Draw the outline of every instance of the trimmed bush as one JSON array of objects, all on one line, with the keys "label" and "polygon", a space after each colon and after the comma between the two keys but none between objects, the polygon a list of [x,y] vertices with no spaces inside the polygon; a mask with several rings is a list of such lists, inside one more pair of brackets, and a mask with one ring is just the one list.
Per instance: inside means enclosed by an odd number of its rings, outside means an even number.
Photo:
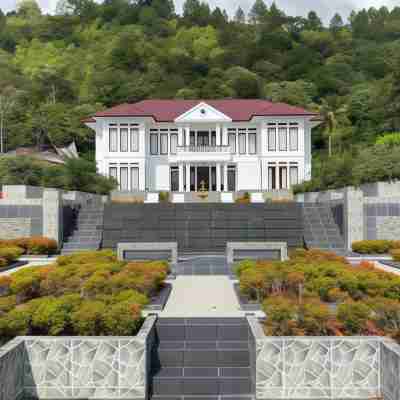
[{"label": "trimmed bush", "polygon": [[395,261],[396,261],[400,262],[400,249],[392,249],[390,252],[390,253],[392,256],[394,260]]},{"label": "trimmed bush", "polygon": [[10,264],[17,260],[24,252],[23,248],[17,247],[3,247],[1,248],[0,249],[0,258],[2,258],[6,260],[8,264]]},{"label": "trimmed bush", "polygon": [[13,239],[11,240],[0,240],[0,248],[9,247],[17,247],[23,250],[22,254],[41,255],[51,255],[56,253],[58,249],[57,241],[44,237],[38,236],[34,236],[35,237]]},{"label": "trimmed bush", "polygon": [[0,278],[0,337],[9,338],[19,335],[135,335],[142,323],[142,308],[149,303],[149,298],[160,289],[169,271],[168,262],[140,262],[130,263],[117,261],[116,254],[109,250],[85,252],[57,258],[56,263],[40,267],[25,268],[7,277]]},{"label": "trimmed bush", "polygon": [[365,240],[363,241],[353,242],[352,247],[353,251],[362,254],[384,254],[389,252],[394,249],[400,249],[400,241],[380,240]]}]

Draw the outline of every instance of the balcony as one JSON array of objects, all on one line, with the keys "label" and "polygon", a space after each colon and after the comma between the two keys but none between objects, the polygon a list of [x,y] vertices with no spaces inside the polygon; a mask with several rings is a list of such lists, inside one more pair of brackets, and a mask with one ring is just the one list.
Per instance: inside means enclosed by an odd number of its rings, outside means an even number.
[{"label": "balcony", "polygon": [[198,145],[191,145],[187,146],[178,146],[176,154],[169,156],[169,161],[174,163],[179,162],[207,162],[211,161],[218,162],[223,162],[230,161],[232,153],[230,146],[220,146]]}]

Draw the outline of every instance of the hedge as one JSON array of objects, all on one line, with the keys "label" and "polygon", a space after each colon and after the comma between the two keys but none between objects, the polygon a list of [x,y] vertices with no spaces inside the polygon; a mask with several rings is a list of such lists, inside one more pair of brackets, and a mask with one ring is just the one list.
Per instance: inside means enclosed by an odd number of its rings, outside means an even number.
[{"label": "hedge", "polygon": [[400,277],[375,268],[373,264],[364,261],[355,266],[348,263],[346,259],[333,253],[316,250],[297,250],[291,254],[290,260],[284,262],[257,260],[244,260],[236,267],[241,293],[250,300],[261,304],[267,317],[264,327],[267,334],[273,336],[312,335],[387,335],[400,340]]},{"label": "hedge", "polygon": [[107,250],[102,251],[77,253],[67,256],[60,256],[54,264],[38,267],[28,267],[6,277],[0,277],[0,338],[10,338],[20,335],[105,335],[120,336],[136,334],[142,323],[142,309],[162,287],[170,269],[166,262],[120,262],[113,251]]},{"label": "hedge", "polygon": [[384,240],[365,240],[352,243],[352,251],[362,254],[385,254],[389,252],[394,249],[400,249],[400,241]]},{"label": "hedge", "polygon": [[57,241],[45,237],[37,236],[32,236],[34,237],[21,238],[9,240],[0,240],[0,248],[9,247],[17,247],[23,249],[23,254],[34,255],[51,255],[56,253],[58,249]]}]

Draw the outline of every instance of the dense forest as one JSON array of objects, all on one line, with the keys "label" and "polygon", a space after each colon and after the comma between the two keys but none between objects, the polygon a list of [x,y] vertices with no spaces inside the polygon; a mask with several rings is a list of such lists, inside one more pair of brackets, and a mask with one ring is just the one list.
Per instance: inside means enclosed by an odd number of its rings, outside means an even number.
[{"label": "dense forest", "polygon": [[172,0],[106,0],[101,4],[88,0],[59,0],[55,15],[43,15],[35,0],[21,0],[16,11],[5,14],[0,11],[0,127],[7,135],[7,150],[20,146],[48,144],[59,146],[75,140],[82,155],[89,160],[93,159],[94,138],[92,132],[80,123],[80,119],[106,106],[149,98],[266,98],[306,107],[320,112],[325,122],[314,132],[314,180],[306,188],[315,189],[400,177],[400,140],[396,133],[400,128],[400,7],[363,10],[352,13],[347,22],[338,14],[332,16],[329,26],[325,26],[315,12],[310,12],[306,18],[286,15],[275,3],[267,4],[262,0],[256,0],[248,15],[240,7],[233,17],[219,8],[211,9],[204,1],[186,0],[182,15],[177,14]]}]

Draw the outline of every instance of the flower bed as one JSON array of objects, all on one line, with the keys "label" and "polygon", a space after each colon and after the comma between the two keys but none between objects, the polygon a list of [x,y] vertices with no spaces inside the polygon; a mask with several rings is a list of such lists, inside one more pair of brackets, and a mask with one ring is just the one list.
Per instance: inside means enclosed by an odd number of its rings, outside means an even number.
[{"label": "flower bed", "polygon": [[119,336],[134,335],[142,324],[142,309],[163,286],[169,270],[167,262],[120,262],[112,251],[105,250],[96,252],[85,252],[67,256],[60,256],[54,264],[38,267],[26,268],[8,277],[0,277],[0,337],[10,338],[21,335],[79,335],[86,336],[109,335]]},{"label": "flower bed", "polygon": [[255,261],[247,260],[240,263],[237,269],[241,293],[250,299],[261,304],[267,316],[265,328],[267,334],[279,336],[360,335],[388,335],[396,339],[400,339],[400,277],[374,268],[373,264],[363,262],[356,266],[352,266],[343,258],[328,252],[298,250],[292,254],[291,259],[286,262]]}]

